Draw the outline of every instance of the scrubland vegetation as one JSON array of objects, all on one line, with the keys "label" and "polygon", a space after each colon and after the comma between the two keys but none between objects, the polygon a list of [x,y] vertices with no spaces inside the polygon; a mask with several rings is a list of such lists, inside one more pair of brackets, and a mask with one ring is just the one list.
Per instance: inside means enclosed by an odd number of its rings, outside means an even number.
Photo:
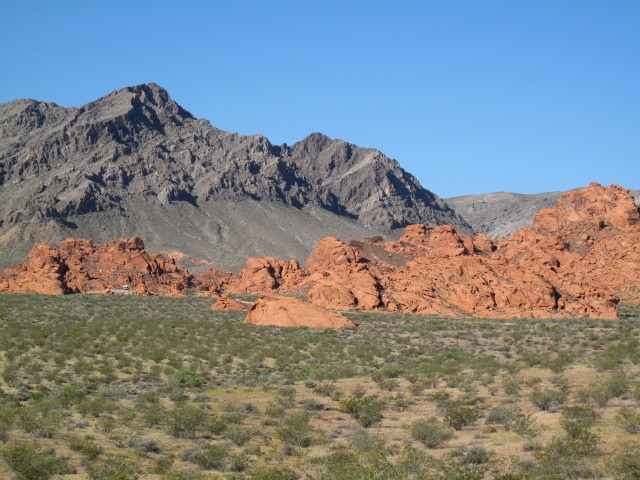
[{"label": "scrubland vegetation", "polygon": [[487,320],[387,314],[347,313],[360,327],[344,331],[273,328],[242,324],[244,312],[211,312],[211,299],[102,296],[50,297],[0,294],[0,478],[122,480],[279,479],[523,479],[640,478],[640,309],[626,308],[618,320]]}]

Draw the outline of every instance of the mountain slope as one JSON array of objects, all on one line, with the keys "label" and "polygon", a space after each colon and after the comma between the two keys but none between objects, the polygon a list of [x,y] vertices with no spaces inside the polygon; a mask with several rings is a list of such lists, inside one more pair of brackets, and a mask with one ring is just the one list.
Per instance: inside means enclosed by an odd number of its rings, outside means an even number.
[{"label": "mountain slope", "polygon": [[[476,233],[482,233],[492,238],[507,237],[519,229],[533,225],[534,217],[539,210],[553,207],[563,192],[550,192],[535,194],[522,194],[506,192],[497,192],[493,193],[469,195],[448,198],[444,201],[453,209],[460,214]],[[630,190],[630,194],[634,197],[636,205],[640,205],[640,190]]]},{"label": "mountain slope", "polygon": [[470,195],[449,198],[445,199],[446,203],[463,217],[475,232],[485,234],[491,238],[502,237],[507,237],[512,233],[524,227],[532,225],[535,214],[541,209],[553,207],[563,192],[551,192],[536,194],[521,194],[506,192],[496,192],[494,193]]},{"label": "mountain slope", "polygon": [[[237,268],[248,255],[306,256],[321,237],[331,234],[349,238],[388,233],[411,223],[450,224],[469,232],[468,224],[438,197],[423,188],[414,177],[402,170],[397,162],[372,149],[362,148],[315,133],[290,147],[272,145],[263,135],[241,136],[214,128],[207,120],[197,119],[173,101],[165,90],[153,83],[121,89],[77,109],[31,100],[18,100],[0,105],[0,266],[7,266],[28,251],[32,241],[56,242],[65,236],[87,237],[100,241],[117,236],[143,236],[153,250],[175,249],[229,268]],[[281,219],[289,226],[273,238],[268,230]],[[279,214],[275,215],[250,215],[260,210],[249,206],[251,201]],[[194,229],[185,231],[184,211]],[[249,216],[254,223],[237,229]],[[305,232],[295,232],[297,224]]]}]

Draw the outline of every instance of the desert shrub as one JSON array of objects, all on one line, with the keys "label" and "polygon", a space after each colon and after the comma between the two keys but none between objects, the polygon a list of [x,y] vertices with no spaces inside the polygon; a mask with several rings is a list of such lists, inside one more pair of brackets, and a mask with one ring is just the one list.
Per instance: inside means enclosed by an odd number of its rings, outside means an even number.
[{"label": "desert shrub", "polygon": [[609,394],[611,398],[617,398],[621,396],[628,391],[629,387],[629,381],[627,377],[622,373],[615,374],[609,379],[602,384],[602,388]]},{"label": "desert shrub", "polygon": [[59,411],[54,410],[48,411],[35,407],[24,407],[19,415],[19,424],[26,432],[35,437],[44,438],[53,438],[59,431],[62,425],[63,417]]},{"label": "desert shrub", "polygon": [[79,413],[84,416],[91,416],[98,417],[104,413],[114,413],[117,409],[117,405],[113,402],[97,397],[94,398],[88,397],[79,402],[76,408]]},{"label": "desert shrub", "polygon": [[124,448],[133,447],[137,446],[140,440],[140,436],[139,432],[128,429],[116,429],[109,433],[108,436],[109,440],[111,440],[116,447],[120,448]]},{"label": "desert shrub", "polygon": [[441,446],[454,436],[452,431],[446,427],[434,417],[415,421],[410,427],[411,435],[413,439],[422,443],[428,448],[436,448]]},{"label": "desert shrub", "polygon": [[467,450],[461,450],[457,452],[458,463],[462,465],[484,465],[490,462],[494,453],[480,446],[474,446]]},{"label": "desert shrub", "polygon": [[240,452],[230,456],[229,460],[228,469],[233,472],[243,472],[248,468],[250,464],[248,455],[242,452]]},{"label": "desert shrub", "polygon": [[183,387],[190,388],[195,388],[204,385],[205,381],[201,376],[194,372],[186,369],[181,368],[169,374],[169,380]]},{"label": "desert shrub", "polygon": [[154,461],[153,467],[152,469],[153,473],[160,474],[164,474],[169,472],[171,468],[175,461],[174,457],[170,455],[163,455],[157,457]]},{"label": "desert shrub", "polygon": [[412,399],[407,397],[401,393],[397,393],[392,400],[393,405],[396,410],[400,412],[404,412],[408,407],[414,403]]},{"label": "desert shrub", "polygon": [[472,399],[459,399],[452,401],[445,402],[442,408],[444,413],[444,420],[448,425],[456,430],[460,430],[465,427],[474,424],[480,417],[482,413],[478,405],[474,404]]},{"label": "desert shrub", "polygon": [[634,434],[640,433],[640,414],[634,409],[628,407],[624,407],[619,409],[616,417],[616,421],[621,425],[623,429],[629,433]]},{"label": "desert shrub", "polygon": [[304,412],[301,412],[283,417],[277,430],[277,437],[286,445],[305,448],[310,446],[313,442],[313,428],[311,427],[308,413]]},{"label": "desert shrub", "polygon": [[121,399],[127,397],[127,391],[123,387],[115,386],[102,386],[98,388],[98,393],[101,397],[111,399]]},{"label": "desert shrub", "polygon": [[242,446],[249,441],[256,435],[256,431],[251,428],[247,428],[236,426],[232,426],[225,431],[224,436],[226,438],[238,446]]},{"label": "desert shrub", "polygon": [[319,395],[327,396],[331,398],[331,399],[335,401],[339,400],[341,396],[341,392],[337,388],[336,384],[331,382],[320,382],[313,388],[313,392]]},{"label": "desert shrub", "polygon": [[177,438],[195,438],[198,431],[202,428],[206,421],[207,417],[207,413],[201,409],[192,407],[180,407],[168,412],[167,419],[170,434]]},{"label": "desert shrub", "polygon": [[299,477],[294,471],[286,467],[282,467],[268,467],[254,471],[248,478],[250,480],[297,480]]},{"label": "desert shrub", "polygon": [[512,431],[526,438],[532,438],[536,436],[538,432],[535,420],[532,414],[523,412],[519,407],[497,406],[489,412],[485,420],[485,424],[494,424],[503,425],[505,431]]},{"label": "desert shrub", "polygon": [[566,401],[566,394],[557,389],[547,388],[542,389],[535,387],[529,397],[530,401],[541,410],[545,411],[549,410],[552,406],[561,405]]},{"label": "desert shrub", "polygon": [[278,389],[277,394],[274,400],[284,408],[291,408],[295,404],[296,390],[292,387],[282,387]]},{"label": "desert shrub", "polygon": [[640,445],[632,445],[625,448],[614,456],[608,463],[611,471],[613,473],[615,480],[636,480],[640,478]]},{"label": "desert shrub", "polygon": [[104,460],[98,464],[91,466],[88,470],[88,478],[91,480],[137,480],[140,476],[139,469],[128,460],[113,457]]},{"label": "desert shrub", "polygon": [[587,478],[593,475],[594,470],[586,458],[596,453],[599,441],[597,436],[588,431],[583,431],[578,437],[571,437],[569,436],[553,439],[543,450],[533,453],[539,465],[538,477],[533,478],[571,479],[576,478]]},{"label": "desert shrub", "polygon": [[365,391],[361,388],[356,388],[352,395],[342,400],[340,404],[340,411],[349,414],[364,427],[369,427],[382,420],[382,412],[385,406],[384,400],[380,399],[375,395],[369,396],[365,396]]},{"label": "desert shrub", "polygon": [[228,446],[221,443],[210,443],[202,446],[196,451],[191,460],[194,463],[204,469],[211,470],[224,470],[226,466],[228,458],[229,450]]},{"label": "desert shrub", "polygon": [[348,436],[349,445],[356,450],[367,452],[370,452],[383,449],[385,443],[382,439],[364,430],[361,429]]},{"label": "desert shrub", "polygon": [[592,407],[584,405],[575,405],[577,406],[565,407],[562,409],[561,424],[569,437],[574,438],[578,438],[586,431],[593,427],[600,419],[600,414],[593,409]]},{"label": "desert shrub", "polygon": [[502,385],[505,395],[516,395],[520,392],[522,381],[518,377],[514,376],[506,376],[502,381]]},{"label": "desert shrub", "polygon": [[50,396],[53,398],[58,400],[61,405],[67,406],[76,404],[86,397],[87,393],[86,388],[74,383],[72,383],[62,387],[58,387],[51,392]]},{"label": "desert shrub", "polygon": [[56,475],[61,475],[74,473],[73,469],[64,457],[59,456],[53,449],[41,450],[39,445],[35,443],[17,443],[9,447],[2,452],[2,457],[6,463],[14,472],[18,480],[46,480]]},{"label": "desert shrub", "polygon": [[311,411],[318,411],[323,409],[324,405],[314,399],[304,399],[301,403],[301,405],[304,410]]},{"label": "desert shrub", "polygon": [[70,449],[82,455],[86,459],[90,461],[96,460],[103,452],[103,448],[95,442],[89,439],[84,439],[74,436],[72,436],[67,439],[67,443]]},{"label": "desert shrub", "polygon": [[161,478],[164,480],[207,480],[208,477],[203,473],[189,468],[183,468],[185,469],[173,470],[168,472]]}]

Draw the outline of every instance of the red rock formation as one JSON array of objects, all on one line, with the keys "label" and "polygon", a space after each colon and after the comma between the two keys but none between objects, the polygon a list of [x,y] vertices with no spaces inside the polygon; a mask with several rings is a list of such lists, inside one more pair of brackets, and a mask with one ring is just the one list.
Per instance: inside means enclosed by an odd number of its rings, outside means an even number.
[{"label": "red rock formation", "polygon": [[230,298],[224,295],[218,298],[218,299],[211,307],[212,310],[248,310],[249,308],[243,303],[237,300]]},{"label": "red rock formation", "polygon": [[52,295],[61,295],[69,291],[64,280],[66,268],[60,257],[60,253],[55,249],[45,244],[37,244],[31,249],[26,262],[17,266],[4,271],[0,280],[0,290],[3,291]]},{"label": "red rock formation", "polygon": [[244,323],[260,325],[268,325],[284,327],[333,328],[354,327],[357,325],[341,314],[333,312],[320,306],[312,304],[296,298],[278,296],[274,295],[264,295],[251,306]]},{"label": "red rock formation", "polygon": [[264,257],[260,258],[249,258],[246,263],[245,267],[240,271],[238,278],[230,283],[226,290],[232,293],[261,292],[275,291],[281,288],[286,289],[287,287],[299,284],[307,275],[305,271],[301,268],[297,260],[285,260],[279,261],[271,257]]},{"label": "red rock formation", "polygon": [[565,193],[555,208],[539,211],[533,226],[516,232],[507,239],[493,241],[483,235],[462,237],[454,227],[446,226],[409,225],[398,242],[385,242],[380,237],[347,243],[330,236],[320,242],[303,269],[296,260],[280,261],[270,257],[250,258],[238,276],[222,270],[210,270],[193,277],[172,259],[159,254],[147,255],[139,238],[114,240],[107,245],[94,245],[91,240],[69,239],[61,242],[59,250],[36,244],[25,263],[4,272],[0,278],[0,290],[54,294],[101,291],[127,284],[142,295],[149,291],[184,297],[183,289],[193,289],[209,296],[231,293],[288,291],[301,295],[307,294],[310,301],[319,306],[340,309],[383,310],[445,315],[473,315],[483,317],[563,317],[572,316],[615,317],[618,299],[640,302],[640,212],[628,191],[616,185],[609,187],[593,184],[586,188]]},{"label": "red rock formation", "polygon": [[36,245],[30,253],[27,262],[11,269],[5,270],[0,278],[0,291],[54,294],[96,292],[103,292],[110,289],[119,289],[126,284],[139,294],[147,294],[149,289],[161,293],[179,296],[186,285],[191,283],[192,277],[186,269],[175,265],[175,260],[165,258],[160,254],[148,255],[144,249],[144,243],[140,238],[135,237],[115,240],[107,244],[94,244],[91,240],[70,238],[60,242],[59,249],[44,245]]},{"label": "red rock formation", "polygon": [[628,191],[616,185],[608,187],[592,184],[587,188],[565,193],[555,208],[541,211],[537,216],[533,227],[521,230],[496,245],[484,235],[463,238],[450,226],[431,227],[423,225],[409,225],[398,242],[362,241],[347,245],[332,237],[322,240],[306,264],[311,273],[321,274],[309,291],[309,300],[325,307],[345,309],[360,308],[448,315],[470,314],[483,317],[555,317],[574,316],[615,317],[619,295],[628,300],[640,302],[640,212]]}]

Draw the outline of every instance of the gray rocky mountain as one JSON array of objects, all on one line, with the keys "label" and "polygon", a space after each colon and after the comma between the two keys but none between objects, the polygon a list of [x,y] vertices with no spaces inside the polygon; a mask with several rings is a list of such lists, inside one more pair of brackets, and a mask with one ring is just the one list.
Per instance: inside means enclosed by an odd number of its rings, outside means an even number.
[{"label": "gray rocky mountain", "polygon": [[[507,237],[512,233],[522,228],[532,225],[535,214],[541,209],[553,207],[563,192],[551,192],[535,194],[523,194],[504,192],[494,192],[496,193],[481,194],[452,197],[444,200],[463,217],[475,232],[483,233],[492,238],[501,237]],[[636,201],[636,204],[640,205],[640,190],[630,190]]]},{"label": "gray rocky mountain", "polygon": [[248,256],[305,257],[323,236],[334,235],[347,239],[381,234],[393,236],[395,230],[412,223],[451,224],[470,232],[469,225],[442,200],[424,188],[394,160],[373,149],[362,148],[315,133],[293,145],[274,146],[263,135],[242,136],[217,129],[206,120],[195,118],[171,99],[165,90],[153,83],[121,89],[79,108],[68,108],[33,100],[16,100],[0,106],[0,268],[19,262],[35,241],[52,243],[71,235],[105,241],[118,236],[142,236],[150,250],[178,251],[210,262],[217,267],[238,269]]}]

